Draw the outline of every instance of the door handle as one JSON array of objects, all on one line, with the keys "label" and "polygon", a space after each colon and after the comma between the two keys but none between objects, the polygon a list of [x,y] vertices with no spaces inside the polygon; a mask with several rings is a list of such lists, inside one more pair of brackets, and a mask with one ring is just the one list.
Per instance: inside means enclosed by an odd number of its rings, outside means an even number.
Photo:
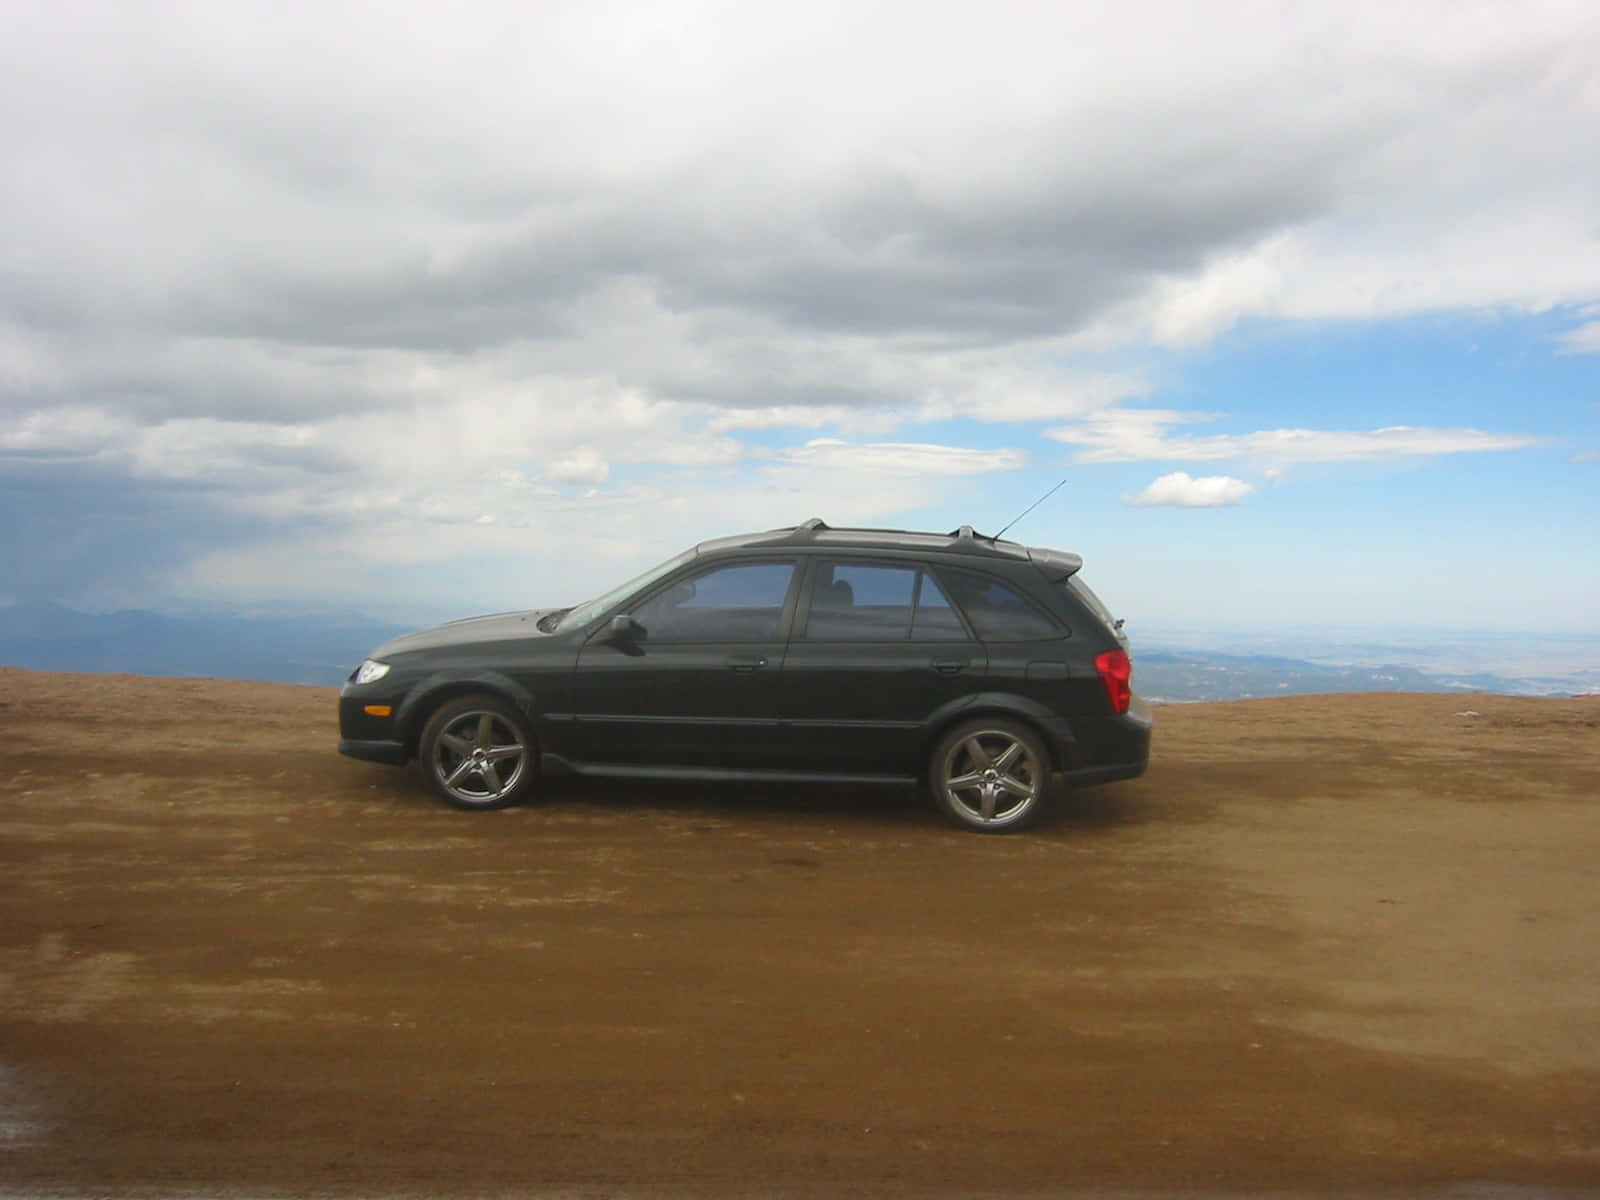
[{"label": "door handle", "polygon": [[932,666],[938,673],[950,675],[959,673],[969,665],[970,660],[960,659],[933,659]]},{"label": "door handle", "polygon": [[726,659],[726,664],[730,669],[740,672],[750,672],[767,666],[767,658],[759,656],[750,657],[746,656],[731,656]]}]

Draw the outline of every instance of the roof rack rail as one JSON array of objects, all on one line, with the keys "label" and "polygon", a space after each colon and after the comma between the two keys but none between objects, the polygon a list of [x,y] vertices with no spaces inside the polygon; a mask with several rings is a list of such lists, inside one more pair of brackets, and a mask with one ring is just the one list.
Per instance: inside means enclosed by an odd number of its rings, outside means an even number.
[{"label": "roof rack rail", "polygon": [[970,524],[965,524],[953,531],[947,536],[960,540],[975,540],[978,536]]},{"label": "roof rack rail", "polygon": [[824,531],[830,528],[821,517],[811,517],[795,528],[792,532],[791,537],[796,540],[803,540],[811,537],[819,531]]}]

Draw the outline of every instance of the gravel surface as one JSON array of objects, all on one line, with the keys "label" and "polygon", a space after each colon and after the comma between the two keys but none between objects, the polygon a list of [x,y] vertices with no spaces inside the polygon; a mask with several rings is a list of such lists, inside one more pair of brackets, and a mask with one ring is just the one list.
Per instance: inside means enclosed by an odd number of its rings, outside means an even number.
[{"label": "gravel surface", "polygon": [[787,1196],[1281,1193],[1509,1197],[1600,1193],[1600,699],[1346,695],[1162,708],[1148,776],[1063,798],[1034,833],[993,839],[945,828],[925,797],[901,791],[561,784],[537,804],[501,813],[459,814],[431,800],[416,774],[338,757],[333,692],[277,685],[0,671],[0,1194],[286,1196]]}]

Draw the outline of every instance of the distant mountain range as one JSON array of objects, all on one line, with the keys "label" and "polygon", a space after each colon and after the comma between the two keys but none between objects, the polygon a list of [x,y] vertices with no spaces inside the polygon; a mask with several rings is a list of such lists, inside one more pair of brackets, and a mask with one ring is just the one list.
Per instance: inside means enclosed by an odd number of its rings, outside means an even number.
[{"label": "distant mountain range", "polygon": [[[372,648],[409,628],[352,617],[173,616],[138,610],[93,615],[49,603],[0,607],[0,664],[56,671],[208,677],[337,686]],[[1529,695],[1563,695],[1600,691],[1600,670],[1590,667],[1556,675],[1515,675],[1486,672],[1452,673],[1409,665],[1333,665],[1274,655],[1220,653],[1167,647],[1142,649],[1135,643],[1136,688],[1154,702],[1173,703],[1336,692],[1406,691],[1415,692],[1477,691]]]},{"label": "distant mountain range", "polygon": [[1259,655],[1236,655],[1191,651],[1148,651],[1135,654],[1137,689],[1151,701],[1171,703],[1346,692],[1483,692],[1524,695],[1571,695],[1596,689],[1573,677],[1514,677],[1485,672],[1441,674],[1398,663],[1376,666],[1319,664],[1291,658]]},{"label": "distant mountain range", "polygon": [[49,603],[0,607],[0,664],[58,671],[206,677],[324,685],[339,685],[373,647],[407,629],[353,618],[268,617],[217,615],[179,617],[137,610],[92,615]]}]

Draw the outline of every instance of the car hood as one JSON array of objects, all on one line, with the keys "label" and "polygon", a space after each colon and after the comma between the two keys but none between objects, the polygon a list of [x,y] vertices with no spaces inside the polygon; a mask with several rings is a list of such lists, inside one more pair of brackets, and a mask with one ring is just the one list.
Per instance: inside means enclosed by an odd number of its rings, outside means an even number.
[{"label": "car hood", "polygon": [[387,656],[447,646],[460,646],[520,639],[539,639],[551,636],[537,627],[539,619],[557,609],[539,609],[474,617],[450,622],[428,629],[399,636],[378,647],[369,657],[382,660]]}]

